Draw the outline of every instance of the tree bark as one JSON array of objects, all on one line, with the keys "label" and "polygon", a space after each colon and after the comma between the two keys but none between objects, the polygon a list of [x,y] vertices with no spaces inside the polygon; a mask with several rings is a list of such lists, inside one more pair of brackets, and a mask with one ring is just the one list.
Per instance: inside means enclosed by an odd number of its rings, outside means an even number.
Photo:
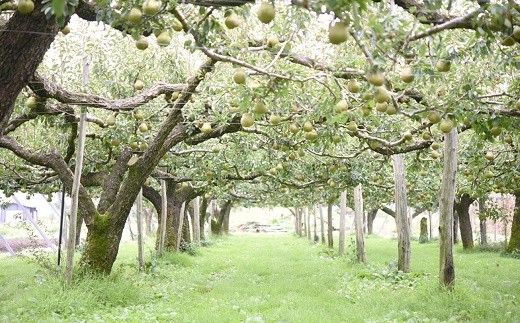
[{"label": "tree bark", "polygon": [[30,14],[24,15],[17,10],[8,21],[6,25],[0,28],[0,63],[0,135],[2,135],[12,114],[17,97],[32,77],[59,31],[60,27],[55,19],[47,19],[42,11],[43,4],[39,1],[35,1],[35,8]]},{"label": "tree bark", "polygon": [[440,260],[439,275],[440,285],[447,288],[449,290],[453,290],[455,282],[455,269],[453,257],[453,219],[456,179],[457,162],[458,156],[457,150],[458,136],[457,130],[455,127],[452,131],[444,136],[445,141],[443,174],[440,192],[439,210],[440,214],[439,233]]},{"label": "tree bark", "polygon": [[363,206],[362,187],[359,183],[354,189],[354,201],[355,215],[356,237],[356,242],[357,260],[362,263],[366,263],[365,247],[364,242],[364,234],[363,215],[364,211]]},{"label": "tree bark", "polygon": [[511,233],[507,250],[510,253],[514,251],[520,252],[520,189],[514,192],[515,198],[515,206]]},{"label": "tree bark", "polygon": [[327,208],[327,227],[328,247],[332,249],[333,247],[333,240],[334,242],[333,235],[333,213],[332,211],[333,205],[332,203],[328,203]]},{"label": "tree bark", "polygon": [[373,224],[378,211],[378,209],[372,209],[367,212],[367,233],[370,234],[368,235],[373,234]]},{"label": "tree bark", "polygon": [[422,243],[426,243],[428,240],[428,220],[426,217],[422,217],[420,223],[420,231],[419,242]]},{"label": "tree bark", "polygon": [[339,254],[344,256],[345,252],[345,236],[346,214],[346,192],[342,192],[340,196],[340,218],[339,239]]},{"label": "tree bark", "polygon": [[459,200],[455,202],[455,209],[458,215],[460,231],[463,249],[471,249],[474,247],[473,234],[470,217],[469,210],[471,204],[473,203],[474,199],[471,198],[469,194],[465,193],[461,195]]},{"label": "tree bark", "polygon": [[395,215],[398,237],[398,270],[406,273],[410,272],[410,262],[411,254],[410,239],[411,241],[410,232],[410,226],[408,214],[405,173],[404,156],[401,154],[392,155],[394,173],[395,187],[395,202],[396,208]]}]

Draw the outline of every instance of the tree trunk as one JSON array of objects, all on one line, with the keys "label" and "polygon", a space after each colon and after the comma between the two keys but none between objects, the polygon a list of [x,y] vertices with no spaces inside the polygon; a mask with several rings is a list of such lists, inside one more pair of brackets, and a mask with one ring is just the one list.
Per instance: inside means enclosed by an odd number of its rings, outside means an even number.
[{"label": "tree trunk", "polygon": [[472,249],[474,246],[473,235],[469,211],[470,206],[473,202],[475,200],[471,198],[469,194],[465,193],[461,195],[460,200],[455,202],[455,209],[458,216],[461,238],[463,246],[463,249]]},{"label": "tree trunk", "polygon": [[377,214],[378,210],[379,209],[371,209],[373,210],[369,210],[367,214],[367,233],[370,234],[368,235],[373,234],[373,226],[374,220]]},{"label": "tree trunk", "polygon": [[15,101],[22,90],[28,83],[32,77],[59,31],[60,27],[54,18],[47,19],[44,12],[42,12],[43,4],[39,1],[34,1],[35,7],[33,11],[29,14],[23,15],[19,11],[15,11],[13,15],[8,21],[6,25],[0,28],[0,135],[3,134],[7,123],[14,109]]},{"label": "tree trunk", "polygon": [[510,253],[514,251],[520,252],[520,189],[514,192],[515,198],[515,206],[511,233],[507,250]]},{"label": "tree trunk", "polygon": [[113,222],[108,215],[95,215],[87,233],[85,248],[80,261],[83,267],[92,268],[101,273],[108,274],[111,272],[112,266],[117,256],[120,241],[124,227],[125,226]]},{"label": "tree trunk", "polygon": [[327,208],[327,229],[328,243],[328,247],[332,249],[333,247],[333,211],[332,213],[333,205],[332,203],[328,203]]},{"label": "tree trunk", "polygon": [[229,217],[232,205],[232,202],[229,200],[223,204],[219,211],[215,212],[216,214],[216,219],[212,220],[211,225],[212,234],[219,235],[227,234],[229,231]]},{"label": "tree trunk", "polygon": [[426,217],[422,217],[420,223],[420,231],[419,242],[422,243],[426,243],[428,240],[428,220]]},{"label": "tree trunk", "polygon": [[364,211],[363,206],[362,187],[360,183],[354,189],[354,198],[355,218],[356,238],[356,242],[357,260],[362,263],[366,263],[366,259],[364,241],[364,232],[363,217]]},{"label": "tree trunk", "polygon": [[208,216],[207,210],[208,206],[208,200],[204,195],[200,206],[200,237],[201,241],[203,241],[207,238],[204,237],[206,236],[205,229],[206,220]]},{"label": "tree trunk", "polygon": [[342,192],[340,196],[340,218],[339,239],[339,254],[344,256],[345,252],[345,236],[346,214],[346,192]]},{"label": "tree trunk", "polygon": [[406,273],[410,272],[410,259],[411,255],[410,240],[410,226],[408,212],[405,173],[404,156],[401,154],[397,154],[392,156],[394,172],[395,188],[395,215],[398,237],[398,270]]},{"label": "tree trunk", "polygon": [[458,157],[457,150],[458,133],[456,127],[452,131],[444,136],[445,141],[444,154],[443,176],[440,191],[439,211],[440,215],[439,232],[440,261],[439,265],[439,275],[440,285],[451,290],[454,288],[455,280],[455,270],[453,256],[453,219],[456,179],[457,161]]}]

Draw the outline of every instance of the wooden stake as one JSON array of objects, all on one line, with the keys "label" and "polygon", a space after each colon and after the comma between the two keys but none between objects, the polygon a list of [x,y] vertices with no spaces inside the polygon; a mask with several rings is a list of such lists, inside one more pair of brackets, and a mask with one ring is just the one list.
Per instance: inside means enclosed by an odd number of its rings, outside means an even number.
[{"label": "wooden stake", "polygon": [[345,235],[346,213],[346,192],[342,192],[340,196],[340,218],[339,239],[339,254],[344,256],[345,252]]},{"label": "wooden stake", "polygon": [[457,160],[458,156],[457,152],[458,136],[457,129],[455,128],[449,133],[444,135],[444,140],[445,144],[444,151],[444,161],[442,182],[440,192],[439,211],[440,215],[439,232],[439,245],[440,249],[439,274],[440,285],[451,290],[454,288],[455,280],[455,272],[453,254],[453,208],[455,196]]},{"label": "wooden stake", "polygon": [[357,260],[362,263],[366,263],[366,259],[364,243],[364,236],[363,213],[364,213],[363,208],[362,185],[358,184],[354,189],[354,197],[355,219],[356,240]]},{"label": "wooden stake", "polygon": [[398,270],[402,271],[406,273],[410,272],[411,242],[410,224],[409,220],[407,202],[406,184],[405,173],[404,156],[401,154],[396,154],[392,156],[394,173],[395,187],[395,216],[398,238]]},{"label": "wooden stake", "polygon": [[176,249],[176,250],[174,251],[179,252],[182,239],[183,227],[184,222],[184,218],[185,214],[184,215],[185,207],[185,202],[183,202],[180,209],[180,212],[179,217],[180,215],[179,222],[179,226],[177,234]]},{"label": "wooden stake", "polygon": [[324,216],[323,207],[320,203],[320,205],[318,205],[319,209],[320,219],[321,239],[321,243],[323,244],[327,243],[325,241],[325,223]]},{"label": "wooden stake", "polygon": [[162,256],[164,252],[165,238],[166,231],[167,211],[167,196],[166,191],[167,189],[166,184],[166,180],[162,179],[161,182],[161,200],[162,204],[161,211],[161,216],[160,229],[158,249],[157,252],[158,252],[158,256]]},{"label": "wooden stake", "polygon": [[193,201],[193,206],[194,218],[193,216],[194,239],[196,243],[199,243],[201,239],[200,228],[200,198],[198,195]]},{"label": "wooden stake", "polygon": [[143,213],[142,202],[142,188],[138,194],[136,206],[137,212],[136,210],[137,232],[138,254],[138,265],[139,271],[145,270],[144,251],[144,245],[143,232],[142,217]]},{"label": "wooden stake", "polygon": [[69,235],[67,241],[67,252],[65,272],[65,282],[70,283],[72,279],[76,236],[76,230],[78,207],[78,203],[81,175],[85,148],[86,130],[86,108],[82,107],[80,115],[79,132],[79,140],[76,155],[76,162],[73,181],[71,198],[72,200],[71,210],[69,222]]}]

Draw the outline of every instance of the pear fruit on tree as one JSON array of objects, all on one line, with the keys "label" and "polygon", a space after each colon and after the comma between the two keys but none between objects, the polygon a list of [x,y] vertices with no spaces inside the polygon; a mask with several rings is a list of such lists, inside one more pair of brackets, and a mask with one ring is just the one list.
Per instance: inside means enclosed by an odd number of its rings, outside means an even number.
[{"label": "pear fruit on tree", "polygon": [[332,44],[339,44],[346,41],[348,37],[348,30],[346,24],[342,22],[337,22],[335,23],[329,27],[329,31],[328,35],[329,41]]},{"label": "pear fruit on tree", "polygon": [[262,2],[257,12],[257,16],[260,21],[265,24],[269,23],[274,19],[275,15],[275,10],[272,4],[271,4],[267,2]]}]

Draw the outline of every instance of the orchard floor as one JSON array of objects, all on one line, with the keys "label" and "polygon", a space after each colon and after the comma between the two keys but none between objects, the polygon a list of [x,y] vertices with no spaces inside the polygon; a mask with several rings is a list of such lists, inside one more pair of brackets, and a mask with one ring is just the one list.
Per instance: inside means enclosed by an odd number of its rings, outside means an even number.
[{"label": "orchard floor", "polygon": [[352,261],[350,245],[348,256],[341,257],[322,246],[286,233],[270,234],[239,234],[215,241],[210,246],[197,249],[195,256],[170,254],[158,259],[150,259],[151,251],[147,252],[148,261],[152,260],[153,267],[141,275],[135,271],[135,245],[124,244],[111,278],[86,277],[65,288],[60,282],[41,273],[38,266],[16,259],[0,257],[0,322],[280,322],[433,322],[446,321],[495,322],[520,322],[520,260],[503,257],[498,254],[477,252],[467,253],[457,250],[455,258],[457,280],[454,292],[449,293],[438,287],[437,264],[437,243],[412,244],[412,274],[402,274],[394,270],[397,241],[370,236],[366,242],[368,265],[360,265]]}]

